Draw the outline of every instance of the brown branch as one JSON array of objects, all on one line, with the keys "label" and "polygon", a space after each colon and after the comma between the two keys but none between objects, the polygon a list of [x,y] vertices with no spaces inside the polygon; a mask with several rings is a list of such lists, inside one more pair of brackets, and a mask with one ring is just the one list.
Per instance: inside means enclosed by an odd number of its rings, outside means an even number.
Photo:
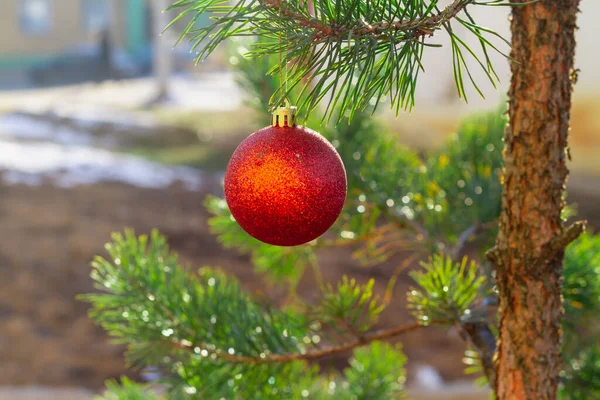
[{"label": "brown branch", "polygon": [[426,228],[417,221],[410,219],[404,215],[398,213],[393,211],[386,207],[378,207],[382,213],[387,216],[393,218],[393,222],[398,228],[403,229],[407,229],[417,234],[417,240],[424,240],[424,241],[429,239],[429,234]]},{"label": "brown branch", "polygon": [[478,354],[486,377],[491,387],[496,383],[496,364],[494,359],[497,339],[491,330],[489,324],[485,321],[478,321],[476,322],[467,322],[459,325],[459,330],[463,339],[469,343]]},{"label": "brown branch", "polygon": [[481,227],[480,223],[475,223],[461,233],[458,239],[456,244],[451,252],[452,259],[455,261],[459,258],[468,240],[474,235],[480,231]]},{"label": "brown branch", "polygon": [[401,272],[405,270],[416,258],[419,253],[415,252],[404,260],[396,269],[389,280],[385,293],[383,304],[387,307],[390,303],[392,299],[394,289],[397,281]]},{"label": "brown branch", "polygon": [[[454,18],[459,13],[465,9],[467,5],[475,0],[455,0],[439,13],[431,16],[427,16],[414,20],[404,20],[391,22],[381,22],[373,24],[369,24],[363,21],[360,21],[364,27],[359,29],[352,29],[352,34],[354,37],[367,36],[377,36],[384,40],[388,39],[383,35],[390,30],[397,32],[407,32],[410,40],[414,40],[427,35],[433,35],[434,31],[439,29],[440,25]],[[326,24],[319,20],[314,18],[308,18],[304,15],[293,11],[286,8],[284,0],[263,0],[263,4],[267,7],[275,10],[282,16],[292,19],[300,26],[314,30],[313,41],[318,41],[327,38],[347,39],[348,35],[348,27],[338,27]]]},{"label": "brown branch", "polygon": [[[549,259],[553,257],[557,254],[564,251],[567,246],[585,232],[587,221],[578,221],[566,228],[557,236],[551,241],[545,244],[544,249],[541,253],[544,259]],[[486,253],[486,257],[497,267],[503,265],[503,261],[498,246],[495,246]]]},{"label": "brown branch", "polygon": [[498,223],[495,219],[494,221],[484,224],[483,225],[477,222],[472,225],[460,234],[456,244],[451,252],[452,259],[456,261],[458,260],[467,243],[472,236],[482,233],[496,225]]},{"label": "brown branch", "polygon": [[585,232],[587,221],[578,221],[566,228],[547,245],[550,249],[551,255],[564,251],[567,246],[573,241],[578,238],[581,234]]},{"label": "brown branch", "polygon": [[315,249],[335,247],[351,246],[357,244],[367,241],[373,240],[384,237],[388,232],[393,232],[395,225],[391,224],[381,225],[383,226],[376,227],[369,232],[358,236],[351,239],[340,239],[320,240],[312,246]]},{"label": "brown branch", "polygon": [[[259,357],[240,356],[222,352],[207,351],[211,354],[206,356],[236,363],[254,364],[279,363],[290,362],[296,360],[312,360],[321,358],[354,349],[374,341],[379,340],[388,339],[405,333],[410,332],[425,326],[420,323],[411,324],[387,330],[379,331],[361,336],[354,340],[344,344],[330,347],[315,351],[304,353],[280,354],[272,354]],[[179,342],[170,342],[172,346],[182,350],[191,351],[197,354],[203,350],[207,350],[205,346],[198,346],[185,341]]]}]

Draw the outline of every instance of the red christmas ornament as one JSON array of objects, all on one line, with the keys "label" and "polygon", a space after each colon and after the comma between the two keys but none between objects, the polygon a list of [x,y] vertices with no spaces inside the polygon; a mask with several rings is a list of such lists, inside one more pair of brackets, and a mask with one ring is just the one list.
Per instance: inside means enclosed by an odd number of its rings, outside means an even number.
[{"label": "red christmas ornament", "polygon": [[278,107],[273,116],[273,126],[266,127],[252,134],[241,143],[233,154],[226,171],[224,185],[226,201],[234,218],[245,231],[255,238],[269,244],[283,246],[295,246],[314,240],[328,230],[340,214],[346,197],[347,183],[344,165],[334,147],[320,134],[310,129],[295,124],[295,107]]}]

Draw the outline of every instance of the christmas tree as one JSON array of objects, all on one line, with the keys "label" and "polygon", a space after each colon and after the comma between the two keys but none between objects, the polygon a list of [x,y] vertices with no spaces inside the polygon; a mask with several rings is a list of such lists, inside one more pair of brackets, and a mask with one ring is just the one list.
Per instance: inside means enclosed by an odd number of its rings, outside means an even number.
[{"label": "christmas tree", "polygon": [[[571,83],[569,75],[573,61],[576,3],[567,1],[510,4],[501,0],[486,1],[456,0],[444,8],[436,1],[404,0],[241,1],[233,5],[218,0],[179,0],[171,8],[183,10],[177,19],[193,15],[186,32],[197,45],[200,61],[227,39],[236,40],[231,60],[259,115],[290,98],[298,102],[301,124],[318,128],[337,150],[346,167],[348,191],[341,217],[323,237],[297,247],[277,247],[255,240],[238,225],[223,198],[209,197],[205,205],[214,216],[209,223],[224,247],[249,255],[255,268],[268,282],[289,288],[286,304],[276,306],[266,294],[246,292],[238,280],[216,268],[184,269],[159,232],[137,237],[132,231],[114,235],[107,247],[109,257],[94,260],[92,276],[101,292],[82,296],[92,304],[91,316],[120,343],[128,344],[127,358],[131,366],[159,368],[169,399],[395,399],[403,396],[406,358],[400,345],[403,333],[420,330],[456,328],[466,343],[467,372],[480,374],[499,398],[550,398],[587,399],[600,397],[600,349],[596,346],[600,331],[595,318],[600,310],[600,237],[582,233],[583,223],[562,228],[572,209],[563,207],[564,163]],[[423,51],[433,35],[448,34],[452,48],[454,75],[459,96],[466,97],[465,85],[469,82],[482,93],[471,72],[473,62],[494,85],[498,80],[488,53],[500,50],[497,34],[477,24],[466,7],[511,5],[513,9],[513,72],[508,119],[503,108],[467,118],[442,148],[423,155],[398,144],[372,116],[383,102],[398,112],[413,107]],[[415,285],[406,295],[414,320],[383,332],[375,329],[379,314],[387,307],[402,265],[388,283],[388,291],[375,293],[373,279],[362,285],[350,276],[337,283],[323,279],[318,254],[325,248],[351,245],[357,258],[366,265],[379,264],[401,250],[426,260],[410,274]],[[556,87],[541,102],[547,138],[539,140],[539,131],[526,131],[523,120],[532,111],[518,107],[529,99],[525,83],[538,67],[557,74]],[[147,388],[125,379],[121,385],[109,382],[106,399],[154,398]],[[319,370],[318,359],[352,350],[347,369],[333,373]],[[315,280],[319,298],[303,299],[294,290],[305,274]],[[564,55],[539,66],[523,65],[517,58],[535,57],[536,51]],[[480,49],[472,49],[451,28],[457,23],[480,42]],[[531,224],[514,224],[516,213],[510,209],[516,200],[531,220]],[[545,215],[533,215],[530,196],[542,187],[545,198],[534,204]],[[207,27],[195,27],[194,20],[204,13],[211,13],[215,21]],[[524,39],[533,33],[548,39],[532,50]],[[516,317],[521,316],[527,340],[520,340],[513,330]],[[532,177],[521,189],[513,186],[528,174]],[[530,352],[529,343],[548,352]],[[545,17],[554,21],[543,25],[534,22]],[[540,154],[529,138],[540,141]],[[258,119],[256,129],[270,122]],[[503,157],[503,136],[509,145]],[[553,131],[552,116],[560,116]],[[544,96],[545,85],[534,93]],[[497,235],[495,247],[485,255]],[[519,154],[525,143],[530,151]],[[536,156],[544,169],[537,170]],[[520,234],[527,238],[514,244]],[[538,295],[548,300],[540,305]]]}]

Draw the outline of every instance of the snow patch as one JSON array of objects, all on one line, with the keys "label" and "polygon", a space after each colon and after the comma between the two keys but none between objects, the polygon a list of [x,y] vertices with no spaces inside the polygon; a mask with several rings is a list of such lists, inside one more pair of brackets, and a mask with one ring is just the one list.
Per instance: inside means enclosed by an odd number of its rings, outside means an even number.
[{"label": "snow patch", "polygon": [[118,182],[145,188],[165,188],[176,183],[181,183],[187,190],[194,191],[200,190],[204,178],[200,171],[188,167],[163,165],[132,156],[113,153],[108,151],[81,146],[65,146],[54,143],[25,143],[6,141],[0,141],[0,170],[5,170],[2,177],[6,184],[15,184],[19,183],[32,186],[40,185],[44,181],[49,179],[57,186],[66,188],[84,184],[93,184],[103,182]]},{"label": "snow patch", "polygon": [[[148,115],[118,112],[107,109],[102,110],[86,108],[82,108],[72,114],[66,110],[56,110],[49,114],[12,113],[0,117],[0,139],[7,139],[45,141],[69,145],[97,146],[110,148],[118,145],[118,135],[138,136],[151,134],[157,127],[156,121]],[[99,128],[102,134],[97,133]]]},{"label": "snow patch", "polygon": [[0,118],[0,138],[9,138],[29,140],[35,140],[50,141],[63,144],[84,145],[91,145],[93,141],[93,136],[80,130],[63,126],[57,126],[47,121],[23,114],[13,113],[15,114],[9,114]]},{"label": "snow patch", "polygon": [[[78,85],[29,90],[13,91],[0,94],[0,108],[24,110],[36,113],[43,113],[49,110],[63,112],[67,112],[71,115],[79,114],[79,110],[93,108],[121,110],[126,109],[137,109],[146,107],[156,96],[156,79],[151,77],[118,81],[108,81],[101,83],[89,83]],[[243,105],[243,92],[236,83],[232,72],[215,72],[205,73],[199,76],[179,75],[172,76],[169,81],[169,100],[163,106],[172,107],[178,110],[221,111],[236,111]]]},{"label": "snow patch", "polygon": [[415,380],[414,385],[419,388],[429,390],[438,390],[444,387],[444,381],[438,371],[433,367],[429,365],[422,365],[417,368],[415,376]]}]

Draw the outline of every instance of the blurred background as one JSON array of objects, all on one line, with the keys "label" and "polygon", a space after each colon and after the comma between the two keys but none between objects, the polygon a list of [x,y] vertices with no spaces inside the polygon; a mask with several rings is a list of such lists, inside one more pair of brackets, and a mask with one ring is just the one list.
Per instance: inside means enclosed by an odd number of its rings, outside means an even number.
[{"label": "blurred background", "polygon": [[[133,227],[140,234],[159,227],[185,262],[195,266],[215,265],[235,274],[250,288],[262,287],[247,258],[221,248],[209,231],[203,202],[207,193],[221,194],[220,180],[231,153],[242,139],[256,129],[255,116],[231,69],[231,49],[221,48],[206,61],[195,66],[194,53],[186,40],[172,48],[187,20],[158,35],[175,15],[161,12],[171,0],[1,0],[0,5],[0,399],[85,399],[101,388],[105,380],[127,373],[123,360],[123,348],[110,344],[103,331],[86,318],[87,305],[74,300],[75,295],[92,290],[89,263],[94,254],[101,254],[111,232]],[[579,21],[577,65],[580,70],[573,101],[569,201],[576,203],[580,217],[588,219],[593,230],[600,226],[600,68],[599,41],[594,24],[600,14],[600,2],[582,0]],[[503,101],[509,80],[508,62],[499,55],[494,60],[502,82],[498,89],[484,86],[485,100],[470,91],[469,104],[457,98],[452,73],[450,47],[428,51],[417,91],[417,104],[412,114],[383,111],[379,116],[399,142],[423,151],[438,147],[464,116],[477,110],[494,109]],[[439,389],[462,382],[463,343],[456,333],[407,336],[404,341],[410,361],[409,384],[416,388]],[[337,249],[326,253],[327,279],[338,280],[343,273],[389,278],[399,260],[394,259],[369,270],[359,266],[346,249]],[[471,10],[478,22],[509,38],[507,9],[493,7]],[[382,324],[391,325],[409,314],[402,312],[385,314]],[[445,45],[443,34],[430,40]],[[198,18],[196,24],[208,24],[208,18]],[[403,296],[398,296],[398,307],[403,307]],[[478,74],[478,81],[484,83],[484,74]],[[308,285],[300,290],[310,294]]]}]

